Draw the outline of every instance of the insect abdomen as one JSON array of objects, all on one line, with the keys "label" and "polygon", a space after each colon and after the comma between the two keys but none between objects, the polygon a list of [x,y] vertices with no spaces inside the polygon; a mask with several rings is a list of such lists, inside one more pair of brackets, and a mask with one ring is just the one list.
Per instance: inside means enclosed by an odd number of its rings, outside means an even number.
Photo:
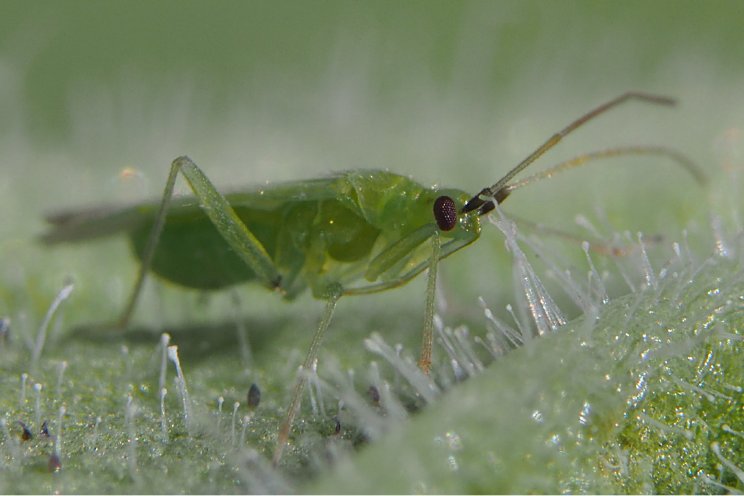
[{"label": "insect abdomen", "polygon": [[[180,285],[198,289],[218,289],[255,279],[255,274],[227,245],[222,237],[214,226],[200,209],[194,207],[169,214],[153,257],[151,270],[163,278]],[[251,215],[243,208],[239,213],[246,223],[271,254],[276,246],[276,214],[272,212],[260,212],[263,221],[254,223],[252,217],[258,217],[258,211]],[[141,260],[152,226],[152,222],[146,222],[131,233],[130,238],[136,256]]]}]

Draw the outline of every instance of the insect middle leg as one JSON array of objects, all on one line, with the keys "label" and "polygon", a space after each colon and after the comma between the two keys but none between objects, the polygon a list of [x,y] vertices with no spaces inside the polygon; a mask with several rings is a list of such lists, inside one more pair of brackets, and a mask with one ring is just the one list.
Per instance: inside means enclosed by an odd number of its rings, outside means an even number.
[{"label": "insect middle leg", "polygon": [[[299,408],[303,391],[307,381],[307,374],[317,358],[319,348],[330,321],[337,302],[342,295],[353,294],[365,294],[365,288],[359,288],[344,290],[339,284],[328,288],[326,292],[327,303],[323,316],[312,340],[305,359],[297,377],[285,418],[280,428],[277,443],[273,457],[273,465],[277,466],[287,443],[292,425]],[[424,373],[428,374],[431,366],[433,339],[433,320],[434,314],[437,270],[441,251],[441,244],[438,232],[434,231],[431,237],[432,251],[428,266],[426,302],[421,351],[419,366]],[[400,278],[388,281],[383,286],[371,286],[373,292],[402,285],[417,275],[419,271],[413,271]]]},{"label": "insect middle leg", "polygon": [[279,429],[277,444],[273,456],[273,465],[277,466],[281,458],[284,448],[288,441],[291,428],[300,406],[302,394],[306,384],[308,371],[312,369],[313,365],[317,358],[318,352],[324,335],[330,323],[336,304],[342,293],[342,289],[340,285],[336,285],[328,289],[326,306],[323,315],[306,354],[305,360],[299,370],[288,407],[283,421]]}]

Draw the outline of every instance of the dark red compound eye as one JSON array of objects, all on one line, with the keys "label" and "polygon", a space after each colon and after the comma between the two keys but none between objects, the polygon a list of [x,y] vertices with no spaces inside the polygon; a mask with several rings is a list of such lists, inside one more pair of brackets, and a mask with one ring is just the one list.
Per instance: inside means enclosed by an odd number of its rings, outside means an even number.
[{"label": "dark red compound eye", "polygon": [[440,196],[435,201],[433,207],[433,211],[435,219],[440,230],[445,231],[449,231],[453,229],[457,223],[458,218],[456,206],[454,200],[447,196]]}]

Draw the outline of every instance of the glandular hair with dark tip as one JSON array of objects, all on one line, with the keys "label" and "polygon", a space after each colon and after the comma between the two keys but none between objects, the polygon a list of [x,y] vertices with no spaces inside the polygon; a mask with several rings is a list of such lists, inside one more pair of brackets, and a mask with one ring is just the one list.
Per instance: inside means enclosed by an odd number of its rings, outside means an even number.
[{"label": "glandular hair with dark tip", "polygon": [[261,397],[261,393],[259,388],[254,382],[250,387],[247,394],[247,407],[252,410],[256,408],[259,405]]},{"label": "glandular hair with dark tip", "polygon": [[33,438],[33,435],[31,431],[26,425],[26,424],[19,420],[19,421],[16,422],[21,426],[22,429],[21,438],[23,441],[27,441]]},{"label": "glandular hair with dark tip", "polygon": [[372,404],[376,406],[379,405],[380,401],[381,398],[380,393],[377,387],[373,385],[370,385],[367,392],[369,400]]},{"label": "glandular hair with dark tip", "polygon": [[10,318],[6,317],[0,317],[0,345],[8,341],[9,341],[10,331]]},{"label": "glandular hair with dark tip", "polygon": [[336,416],[335,415],[333,419],[334,421],[334,434],[336,435],[340,434],[342,427],[341,423],[338,417]]}]

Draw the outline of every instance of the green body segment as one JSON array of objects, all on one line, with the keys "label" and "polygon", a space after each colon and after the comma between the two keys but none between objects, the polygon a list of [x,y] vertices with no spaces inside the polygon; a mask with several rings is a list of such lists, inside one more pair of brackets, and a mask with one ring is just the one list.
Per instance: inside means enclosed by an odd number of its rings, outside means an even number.
[{"label": "green body segment", "polygon": [[[436,226],[432,211],[434,200],[443,193],[462,203],[469,197],[465,192],[450,190],[443,192],[426,188],[406,177],[383,171],[351,171],[328,178],[282,184],[255,191],[225,195],[239,217],[265,248],[282,276],[282,288],[286,297],[291,299],[309,286],[315,297],[322,298],[329,284],[337,283],[345,287],[396,279],[426,263],[430,255],[430,245],[423,238],[410,250],[397,256],[392,266],[370,279],[366,277],[370,263],[377,255],[423,226]],[[151,268],[159,276],[184,286],[202,289],[215,289],[255,279],[255,274],[225,243],[218,231],[196,204],[171,207]],[[478,238],[480,227],[476,216],[442,236],[443,242],[452,241],[461,247]],[[130,233],[135,252],[141,257],[152,226],[152,216]]]},{"label": "green body segment", "polygon": [[[285,297],[291,299],[309,287],[315,297],[322,298],[329,285],[340,284],[344,288],[360,288],[392,281],[405,282],[426,268],[431,254],[431,245],[426,242],[437,228],[432,209],[435,199],[442,195],[451,196],[460,207],[470,197],[463,191],[426,188],[404,176],[377,170],[359,170],[340,173],[331,177],[278,184],[251,191],[224,195],[240,219],[264,247],[281,275],[281,288]],[[151,266],[152,272],[179,285],[200,289],[217,289],[257,279],[255,274],[228,245],[194,198],[182,198],[171,205]],[[157,213],[156,204],[143,204],[123,210],[113,210],[86,221],[80,220],[77,230],[67,222],[57,222],[58,231],[66,233],[66,239],[56,239],[54,229],[46,238],[54,241],[70,241],[125,231],[129,234],[136,255],[141,259]],[[478,216],[463,216],[453,230],[440,233],[442,241],[442,258],[476,240],[481,232]],[[106,225],[110,220],[116,220],[116,226]]]}]

